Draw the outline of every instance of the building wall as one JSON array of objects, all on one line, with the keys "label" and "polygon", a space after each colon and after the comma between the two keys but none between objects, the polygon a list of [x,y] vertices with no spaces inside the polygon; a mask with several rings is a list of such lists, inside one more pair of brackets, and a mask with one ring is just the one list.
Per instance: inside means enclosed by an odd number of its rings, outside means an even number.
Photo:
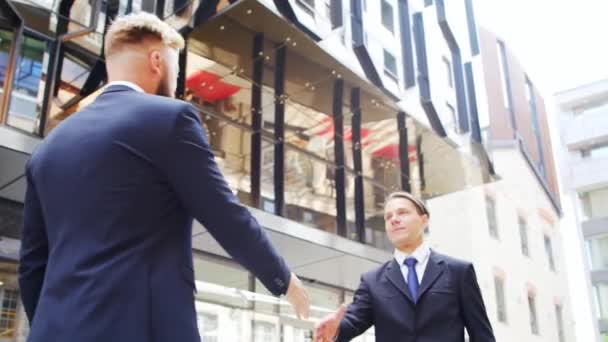
[{"label": "building wall", "polygon": [[[585,325],[592,329],[586,334],[596,335],[599,331],[604,339],[608,337],[608,298],[605,290],[608,286],[607,282],[593,275],[605,274],[608,268],[605,262],[606,254],[603,241],[608,235],[608,227],[603,224],[608,212],[606,204],[608,197],[607,189],[608,175],[605,171],[608,167],[608,157],[602,153],[597,155],[588,151],[605,143],[608,139],[608,132],[605,117],[608,107],[608,80],[602,80],[558,93],[555,99],[557,107],[560,132],[560,156],[563,167],[561,175],[565,190],[576,216],[572,225],[577,231],[577,236],[582,252],[583,264],[572,270],[576,277],[580,277],[577,296],[582,304],[580,310],[591,318]],[[591,227],[586,234],[584,227]]]},{"label": "building wall", "polygon": [[533,162],[538,165],[542,158],[545,174],[542,178],[547,184],[549,190],[559,204],[559,195],[555,167],[552,152],[545,102],[531,80],[539,126],[540,150],[534,130],[533,115],[526,95],[526,72],[514,54],[505,43],[506,61],[510,86],[513,113],[515,120],[516,132],[512,126],[510,112],[505,106],[503,98],[503,82],[501,78],[502,71],[500,67],[497,44],[499,38],[486,29],[480,27],[480,43],[488,104],[490,139],[495,141],[506,140],[514,140],[516,136],[520,137]]},{"label": "building wall", "polygon": [[[565,341],[576,341],[574,334],[575,321],[572,316],[568,290],[562,241],[557,214],[543,192],[530,168],[517,149],[497,150],[494,157],[497,169],[503,177],[500,181],[484,186],[476,187],[436,198],[428,201],[431,217],[429,239],[431,246],[441,252],[474,262],[484,300],[498,341],[541,341],[552,342],[559,341],[555,304],[562,304]],[[507,322],[498,322],[494,277],[504,279]],[[496,204],[496,220],[498,227],[498,240],[489,234],[485,200],[487,196],[493,198]],[[536,291],[536,304],[540,335],[532,335],[527,298],[529,288]],[[527,223],[529,257],[522,254],[518,220],[521,216]],[[545,236],[550,237],[556,271],[551,270],[545,248]]]}]

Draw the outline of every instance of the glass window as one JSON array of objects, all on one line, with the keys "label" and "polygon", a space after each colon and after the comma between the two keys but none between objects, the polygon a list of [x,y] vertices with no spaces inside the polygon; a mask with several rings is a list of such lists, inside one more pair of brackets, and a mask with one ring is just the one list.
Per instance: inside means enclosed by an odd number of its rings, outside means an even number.
[{"label": "glass window", "polygon": [[44,89],[44,82],[42,78],[43,67],[48,59],[47,44],[45,41],[30,37],[24,36],[14,76],[9,108],[7,119],[7,125],[23,130],[27,132],[37,134],[38,130],[42,100],[42,93]]},{"label": "glass window", "polygon": [[495,288],[496,299],[497,311],[497,317],[499,322],[506,323],[507,321],[507,313],[505,300],[504,279],[495,276],[494,280]]},{"label": "glass window", "polygon": [[278,342],[277,333],[277,328],[275,323],[259,320],[253,320],[253,342]]},{"label": "glass window", "polygon": [[193,263],[198,294],[198,299],[219,304],[227,305],[233,307],[240,307],[245,308],[249,307],[249,303],[246,298],[237,293],[234,289],[249,290],[250,284],[249,273],[239,266],[231,262],[214,258],[195,255]]},{"label": "glass window", "polygon": [[597,318],[601,320],[608,320],[608,283],[604,282],[594,284],[594,294],[596,305],[595,304],[597,314]]},{"label": "glass window", "polygon": [[528,256],[529,256],[528,237],[528,230],[526,222],[521,216],[518,220],[519,225],[520,237],[521,250],[523,255]]},{"label": "glass window", "polygon": [[6,338],[10,338],[14,337],[15,333],[16,320],[17,310],[17,304],[19,299],[17,290],[7,289],[1,289],[0,296],[2,300],[2,310],[0,313],[0,336]]},{"label": "glass window", "polygon": [[9,61],[10,53],[12,45],[14,33],[11,31],[0,29],[0,108],[3,100],[3,94],[5,82],[4,82],[6,74]]},{"label": "glass window", "polygon": [[389,52],[385,49],[384,50],[384,70],[386,75],[390,76],[393,80],[398,81],[396,59],[394,55]]},{"label": "glass window", "polygon": [[608,144],[600,144],[587,149],[582,149],[581,152],[582,157],[587,158],[599,158],[608,156]]},{"label": "glass window", "polygon": [[383,26],[389,30],[390,32],[394,33],[394,16],[393,9],[392,5],[385,0],[382,0],[381,7],[382,22]]},{"label": "glass window", "polygon": [[[334,121],[332,116],[325,114],[305,106],[288,99],[285,103],[285,140],[287,144],[303,149],[323,159],[331,162],[335,162],[334,151],[334,143],[335,139],[334,132]],[[265,119],[267,127],[274,129],[274,118]],[[344,119],[344,125],[343,129],[346,133],[349,125],[349,121]],[[344,115],[345,117],[349,114],[345,111]]]},{"label": "glass window", "polygon": [[545,236],[544,239],[545,250],[546,252],[549,264],[551,270],[554,271],[556,270],[555,265],[554,257],[551,238],[549,236]]},{"label": "glass window", "polygon": [[217,314],[202,313],[198,315],[198,323],[199,332],[203,341],[208,342],[219,342],[219,322]]},{"label": "glass window", "polygon": [[386,197],[394,190],[388,189],[372,179],[364,178],[363,182],[364,196],[365,238],[365,242],[380,249],[388,251],[393,251],[394,247],[388,238],[385,231],[384,210],[384,205]]},{"label": "glass window", "polygon": [[587,242],[589,257],[591,261],[591,266],[592,270],[608,269],[608,234],[589,238]]},{"label": "glass window", "polygon": [[316,15],[315,14],[315,0],[297,0],[296,2],[299,6],[302,9],[307,13],[312,16]]},{"label": "glass window", "polygon": [[460,131],[458,129],[458,120],[455,109],[450,103],[446,103],[447,115],[445,122],[445,123],[447,127],[452,127],[456,132]]},{"label": "glass window", "polygon": [[335,220],[336,214],[335,169],[334,164],[307,154],[294,148],[287,146],[285,150],[285,213],[287,218],[336,234]]},{"label": "glass window", "polygon": [[442,59],[444,67],[445,78],[447,83],[450,88],[453,88],[453,76],[451,62],[446,56],[443,56]]},{"label": "glass window", "polygon": [[533,88],[529,79],[528,80],[526,76],[525,89],[525,93],[526,99],[528,102],[529,103],[533,103],[534,97]]},{"label": "glass window", "polygon": [[586,192],[580,195],[581,202],[584,213],[585,219],[592,219],[597,218],[608,217],[608,187],[605,187]]},{"label": "glass window", "polygon": [[296,327],[286,324],[282,324],[282,342],[313,342],[313,330],[301,327]]},{"label": "glass window", "polygon": [[[307,289],[311,306],[310,317],[312,319],[320,319],[326,316],[330,312],[334,312],[338,308],[341,303],[341,294],[342,290],[333,287],[315,283],[305,280],[304,281],[304,285]],[[281,305],[280,310],[281,315],[295,317],[295,313],[290,305]]]},{"label": "glass window", "polygon": [[498,239],[499,235],[497,222],[496,215],[496,207],[495,200],[487,195],[486,198],[486,214],[488,222],[488,226],[489,232],[491,237]]},{"label": "glass window", "polygon": [[529,293],[528,296],[528,302],[530,321],[531,332],[535,335],[539,335],[539,329],[537,313],[536,306],[536,300],[534,295]]},{"label": "glass window", "polygon": [[512,106],[511,105],[511,101],[509,95],[510,90],[509,89],[509,83],[508,68],[506,62],[506,52],[504,44],[502,41],[497,41],[497,48],[499,64],[499,68],[500,68],[499,72],[501,80],[503,101],[505,108],[510,110]]},{"label": "glass window", "polygon": [[556,304],[555,307],[556,320],[558,333],[559,342],[565,342],[564,324],[563,319],[563,310],[562,305]]}]

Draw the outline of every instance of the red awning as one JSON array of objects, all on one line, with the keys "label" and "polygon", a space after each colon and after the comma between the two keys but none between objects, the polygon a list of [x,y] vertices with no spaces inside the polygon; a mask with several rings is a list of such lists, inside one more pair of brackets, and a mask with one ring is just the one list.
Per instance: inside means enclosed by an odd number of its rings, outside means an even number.
[{"label": "red awning", "polygon": [[[333,139],[334,129],[333,117],[326,116],[319,125],[325,125],[321,130],[314,133],[319,136],[328,135]],[[345,128],[343,134],[343,141],[352,141],[352,128]],[[361,128],[360,133],[360,137],[362,141],[373,131],[368,128]]]},{"label": "red awning", "polygon": [[197,96],[208,101],[219,101],[230,97],[239,91],[240,87],[221,81],[219,76],[203,70],[199,70],[192,73],[186,80],[186,87],[190,90]]},{"label": "red awning", "polygon": [[[390,144],[382,147],[372,152],[373,157],[382,157],[388,159],[399,159],[399,144]],[[416,152],[416,148],[413,146],[408,146],[408,155]],[[413,156],[409,156],[409,161],[415,160],[415,155]]]}]

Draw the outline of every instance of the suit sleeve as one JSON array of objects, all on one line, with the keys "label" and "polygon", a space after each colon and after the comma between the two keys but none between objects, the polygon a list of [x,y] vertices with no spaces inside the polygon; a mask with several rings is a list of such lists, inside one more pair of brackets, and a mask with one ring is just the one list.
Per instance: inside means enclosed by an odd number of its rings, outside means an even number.
[{"label": "suit sleeve", "polygon": [[246,207],[241,205],[227,184],[215,161],[214,156],[195,110],[192,106],[189,106],[177,117],[169,140],[165,166],[169,181],[180,200],[193,217],[197,219],[233,258],[251,272],[275,295],[286,294],[291,272],[283,259],[271,244],[265,233]]},{"label": "suit sleeve", "polygon": [[48,258],[48,243],[44,221],[41,206],[36,189],[33,182],[28,168],[26,169],[27,187],[24,208],[24,221],[22,233],[20,252],[20,263],[18,268],[20,292],[25,311],[30,324],[33,320],[43,284]]},{"label": "suit sleeve", "polygon": [[344,317],[340,323],[338,335],[336,341],[345,342],[350,340],[362,334],[373,325],[373,313],[372,300],[369,286],[362,275],[360,284],[354,295],[353,302],[348,306]]},{"label": "suit sleeve", "polygon": [[483,300],[480,288],[478,284],[474,268],[472,264],[468,264],[461,279],[461,293],[460,300],[464,318],[465,326],[468,333],[470,342],[495,342],[495,338],[493,332],[486,310]]}]

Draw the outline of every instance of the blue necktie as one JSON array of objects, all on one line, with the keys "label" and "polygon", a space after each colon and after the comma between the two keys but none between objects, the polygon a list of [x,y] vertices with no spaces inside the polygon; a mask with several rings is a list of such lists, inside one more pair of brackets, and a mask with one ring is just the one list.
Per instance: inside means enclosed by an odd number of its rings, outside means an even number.
[{"label": "blue necktie", "polygon": [[407,257],[404,262],[408,269],[408,274],[407,279],[408,287],[415,304],[416,303],[418,296],[419,285],[418,278],[415,267],[417,260],[412,257]]}]

